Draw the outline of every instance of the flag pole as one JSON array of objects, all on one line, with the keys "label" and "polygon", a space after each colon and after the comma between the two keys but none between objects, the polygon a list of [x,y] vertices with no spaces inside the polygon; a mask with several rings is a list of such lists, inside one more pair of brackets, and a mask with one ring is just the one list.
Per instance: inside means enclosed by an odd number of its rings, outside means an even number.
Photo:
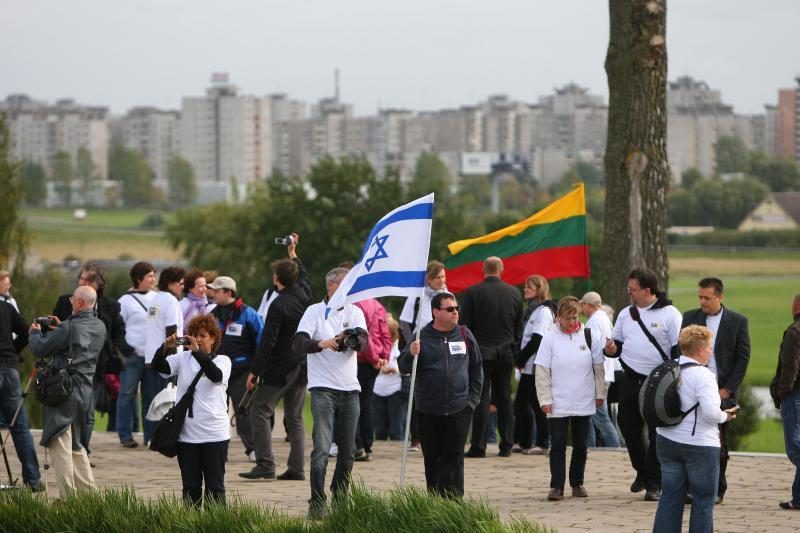
[{"label": "flag pole", "polygon": [[[407,460],[410,429],[413,405],[416,374],[419,355],[413,357],[411,378],[407,408],[405,430],[403,445],[403,453],[401,465],[400,481],[399,486],[403,488],[405,480],[405,475]],[[423,287],[420,294],[420,304],[417,312],[416,323],[416,340],[418,343],[420,339],[421,321],[422,311],[425,304],[425,287]]]}]

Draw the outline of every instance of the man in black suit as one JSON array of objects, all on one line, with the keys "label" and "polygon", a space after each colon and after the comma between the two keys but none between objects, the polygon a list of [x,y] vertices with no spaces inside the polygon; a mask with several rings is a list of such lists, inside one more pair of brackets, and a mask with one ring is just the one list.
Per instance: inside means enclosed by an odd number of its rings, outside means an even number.
[{"label": "man in black suit", "polygon": [[489,256],[484,262],[484,281],[466,289],[461,299],[460,323],[466,325],[473,333],[480,348],[484,375],[481,400],[473,415],[471,445],[465,457],[484,457],[486,453],[486,426],[489,410],[490,400],[494,400],[497,409],[498,429],[500,434],[499,457],[510,457],[513,441],[513,407],[511,397],[511,377],[514,367],[514,356],[522,335],[523,301],[519,290],[500,280],[503,269],[502,259]]},{"label": "man in black suit", "polygon": [[[719,387],[719,393],[722,400],[721,408],[726,409],[735,406],[737,393],[745,375],[750,357],[750,342],[747,318],[722,305],[724,287],[721,279],[709,277],[700,280],[698,294],[701,307],[687,312],[683,315],[682,328],[693,324],[705,326],[714,331],[714,351],[707,367],[715,373]],[[727,488],[725,473],[729,456],[727,442],[728,423],[722,423],[720,427],[721,448],[717,504],[722,501]]]}]

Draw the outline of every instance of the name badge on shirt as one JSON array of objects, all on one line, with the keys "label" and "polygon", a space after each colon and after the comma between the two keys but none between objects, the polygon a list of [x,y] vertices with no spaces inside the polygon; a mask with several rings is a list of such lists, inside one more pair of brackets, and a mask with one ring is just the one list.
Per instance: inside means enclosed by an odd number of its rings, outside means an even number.
[{"label": "name badge on shirt", "polygon": [[241,324],[231,323],[233,324],[229,324],[226,330],[226,334],[228,335],[235,336],[240,336],[242,335],[243,327]]},{"label": "name badge on shirt", "polygon": [[152,306],[148,308],[148,317],[157,317],[159,310],[158,306]]},{"label": "name badge on shirt", "polygon": [[466,348],[466,343],[462,341],[458,342],[448,342],[449,351],[451,355],[463,355],[467,353]]},{"label": "name badge on shirt", "polygon": [[659,323],[657,322],[651,322],[650,327],[654,329],[658,329],[659,327]]},{"label": "name badge on shirt", "polygon": [[588,347],[585,345],[580,345],[579,348],[580,351],[584,351],[588,350]]}]

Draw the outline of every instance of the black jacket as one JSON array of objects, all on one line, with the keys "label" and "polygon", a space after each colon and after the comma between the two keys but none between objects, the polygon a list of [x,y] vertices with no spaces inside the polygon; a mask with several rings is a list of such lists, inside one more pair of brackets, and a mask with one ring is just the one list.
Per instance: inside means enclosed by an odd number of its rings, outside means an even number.
[{"label": "black jacket", "polygon": [[[21,360],[21,352],[28,343],[28,326],[23,318],[12,305],[4,301],[0,301],[0,367],[16,367]],[[12,339],[14,333],[18,334],[16,339]]]},{"label": "black jacket", "polygon": [[305,361],[305,355],[298,355],[292,348],[292,338],[307,307],[309,292],[301,284],[297,283],[283,289],[277,298],[269,307],[260,344],[251,365],[250,372],[262,378],[264,384],[269,385],[281,386],[286,384],[286,375]]},{"label": "black jacket", "polygon": [[[451,415],[459,412],[468,406],[474,410],[480,400],[483,382],[481,351],[469,328],[464,328],[468,339],[462,336],[462,326],[455,327],[449,332],[442,332],[434,329],[432,321],[421,329],[420,334],[421,351],[418,358],[414,397],[414,408],[423,413],[434,415]],[[398,365],[401,373],[406,374],[411,373],[413,362],[408,346],[398,358]],[[451,342],[465,342],[467,354],[451,354],[447,345]]]},{"label": "black jacket", "polygon": [[[719,387],[730,390],[734,398],[745,376],[749,361],[751,349],[747,318],[724,306],[714,345],[714,356],[717,367],[717,379]],[[699,308],[684,313],[681,328],[691,325],[697,325],[706,326],[706,314]]]},{"label": "black jacket", "polygon": [[[129,349],[125,340],[125,323],[121,316],[119,302],[101,293],[95,306],[95,315],[104,325],[106,329],[106,340],[98,359],[95,380],[99,381],[103,379],[106,372],[118,374],[121,370],[120,355],[127,353]],[[65,294],[58,298],[52,314],[63,321],[72,316],[72,307],[69,299],[72,294]]]},{"label": "black jacket", "polygon": [[467,326],[477,340],[483,360],[493,360],[500,359],[511,362],[519,347],[523,329],[523,301],[519,290],[495,277],[487,277],[482,282],[468,288],[460,298],[460,318],[459,323]]},{"label": "black jacket", "polygon": [[790,393],[796,390],[800,390],[800,314],[794,317],[795,321],[785,330],[780,347],[777,367],[775,377],[770,388],[774,400],[778,398],[783,399]]}]

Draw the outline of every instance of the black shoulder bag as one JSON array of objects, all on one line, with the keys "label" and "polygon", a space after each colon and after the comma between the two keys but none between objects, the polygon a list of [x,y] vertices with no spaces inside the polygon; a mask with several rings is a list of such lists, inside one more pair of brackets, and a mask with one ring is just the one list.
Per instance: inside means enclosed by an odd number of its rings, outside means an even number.
[{"label": "black shoulder bag", "polygon": [[192,416],[192,408],[193,398],[196,386],[203,373],[202,368],[197,374],[189,387],[181,398],[162,418],[158,423],[155,429],[149,445],[150,450],[156,451],[167,457],[172,458],[177,455],[177,446],[179,437],[187,415]]},{"label": "black shoulder bag", "polygon": [[56,356],[54,356],[46,363],[40,360],[37,364],[34,383],[34,390],[37,400],[45,406],[55,407],[65,402],[71,395],[73,386],[68,367],[72,360],[72,352],[73,326],[70,322],[69,342],[68,347],[68,356],[66,364],[58,367],[55,363]]}]

